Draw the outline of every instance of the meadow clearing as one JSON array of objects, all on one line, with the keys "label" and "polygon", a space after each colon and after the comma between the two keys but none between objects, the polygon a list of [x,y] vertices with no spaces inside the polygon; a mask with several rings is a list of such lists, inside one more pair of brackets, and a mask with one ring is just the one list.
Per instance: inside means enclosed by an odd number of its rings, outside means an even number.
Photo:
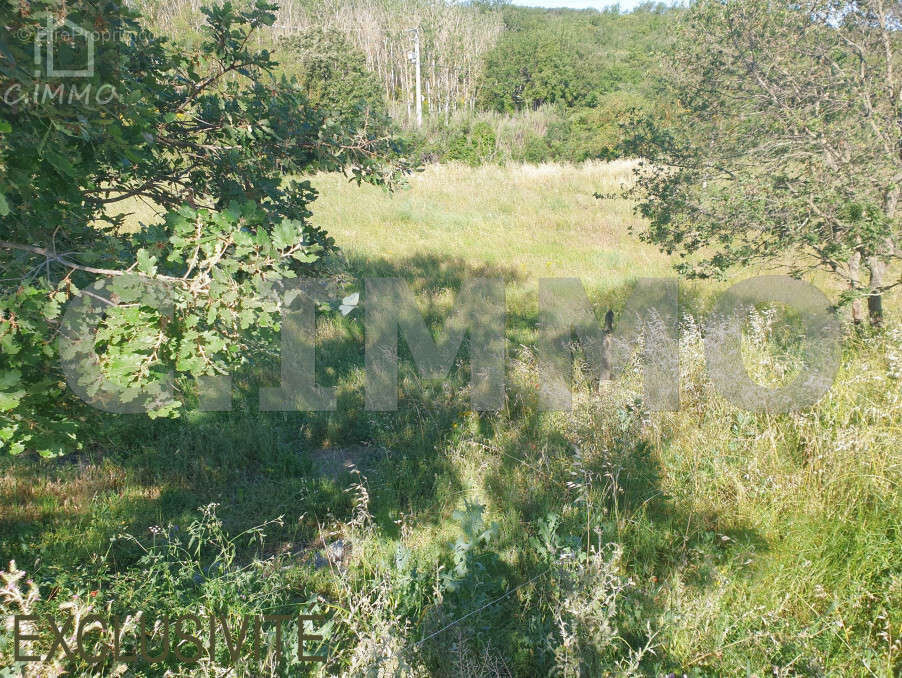
[{"label": "meadow clearing", "polygon": [[[619,192],[631,176],[632,162],[575,165],[429,166],[398,193],[350,184],[340,175],[316,175],[313,223],[327,230],[342,252],[328,267],[350,293],[369,275],[399,276],[410,284],[430,325],[439,328],[462,281],[475,276],[503,277],[508,284],[507,401],[501,412],[480,414],[470,410],[465,359],[441,382],[423,381],[408,363],[402,363],[398,412],[366,412],[363,405],[363,314],[323,316],[318,327],[318,383],[338,386],[338,410],[331,413],[257,412],[255,390],[276,380],[275,350],[240,379],[232,413],[189,412],[177,421],[111,414],[104,441],[60,460],[0,456],[0,552],[38,583],[52,582],[56,592],[44,605],[73,604],[75,609],[174,611],[230,605],[230,614],[308,607],[330,615],[321,652],[326,663],[281,666],[270,643],[263,663],[240,659],[233,670],[236,675],[380,675],[497,676],[511,675],[894,676],[902,672],[902,336],[897,299],[889,299],[887,327],[880,331],[845,328],[843,364],[833,389],[814,407],[784,416],[740,411],[716,394],[705,376],[699,320],[724,283],[681,282],[681,410],[651,413],[642,404],[640,373],[635,363],[615,383],[598,387],[586,370],[576,369],[574,408],[564,413],[537,410],[536,289],[540,277],[576,277],[583,281],[599,317],[609,307],[619,309],[636,277],[673,276],[670,259],[628,232],[637,219]],[[781,376],[777,312],[763,308],[747,326],[744,361],[757,381]],[[82,666],[86,675],[221,675],[229,659],[224,655],[198,664]],[[0,657],[10,657],[9,638],[1,638]],[[5,588],[27,591],[24,577]]]}]

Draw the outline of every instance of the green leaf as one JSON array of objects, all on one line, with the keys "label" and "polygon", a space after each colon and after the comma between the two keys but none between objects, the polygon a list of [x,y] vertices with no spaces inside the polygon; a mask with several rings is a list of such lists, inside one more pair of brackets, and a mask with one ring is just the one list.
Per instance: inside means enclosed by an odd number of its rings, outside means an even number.
[{"label": "green leaf", "polygon": [[15,370],[5,370],[0,373],[0,389],[8,389],[20,382],[21,378],[21,371],[13,369]]},{"label": "green leaf", "polygon": [[312,263],[316,261],[320,258],[318,255],[303,251],[299,251],[294,253],[290,256],[296,260],[302,263]]},{"label": "green leaf", "polygon": [[14,441],[9,444],[9,455],[16,456],[20,454],[25,451],[25,446],[22,442],[18,441]]},{"label": "green leaf", "polygon": [[272,241],[275,247],[282,249],[289,247],[297,242],[299,235],[298,222],[288,219],[284,219],[278,226],[273,229],[272,236]]},{"label": "green leaf", "polygon": [[0,412],[11,410],[18,406],[22,399],[27,393],[23,390],[9,393],[0,392]]},{"label": "green leaf", "polygon": [[157,257],[149,254],[146,249],[142,248],[138,250],[136,257],[137,259],[137,270],[148,275],[155,275],[157,271],[156,262],[157,264]]},{"label": "green leaf", "polygon": [[20,347],[14,339],[12,334],[4,334],[0,339],[0,352],[6,353],[8,355],[15,355],[19,353]]}]

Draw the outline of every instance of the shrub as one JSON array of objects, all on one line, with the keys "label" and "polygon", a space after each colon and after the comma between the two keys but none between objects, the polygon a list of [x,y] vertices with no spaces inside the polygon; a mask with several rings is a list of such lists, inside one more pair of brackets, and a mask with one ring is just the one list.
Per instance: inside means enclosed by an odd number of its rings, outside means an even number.
[{"label": "shrub", "polygon": [[340,32],[314,26],[301,33],[282,40],[277,51],[282,69],[285,73],[297,77],[299,85],[311,105],[320,110],[338,116],[342,121],[359,123],[359,119],[368,113],[387,114],[383,90],[375,75],[367,69],[364,55],[350,43]]}]

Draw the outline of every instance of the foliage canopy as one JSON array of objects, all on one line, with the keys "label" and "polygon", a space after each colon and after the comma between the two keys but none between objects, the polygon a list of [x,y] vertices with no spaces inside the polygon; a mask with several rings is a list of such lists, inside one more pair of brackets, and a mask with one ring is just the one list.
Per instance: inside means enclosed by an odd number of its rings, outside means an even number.
[{"label": "foliage canopy", "polygon": [[[262,1],[241,9],[227,2],[206,9],[202,43],[189,50],[150,33],[126,7],[101,0],[70,3],[46,1],[4,6],[0,76],[5,94],[0,109],[0,211],[2,215],[0,306],[0,437],[13,453],[32,448],[53,455],[75,444],[77,427],[94,416],[68,393],[57,366],[57,338],[61,309],[73,297],[94,293],[86,288],[99,279],[123,279],[125,274],[166,284],[175,312],[166,319],[144,296],[104,293],[108,307],[97,330],[95,348],[107,377],[137,391],[173,368],[193,376],[218,373],[247,359],[255,332],[278,325],[278,304],[261,300],[261,292],[273,283],[311,271],[332,240],[308,221],[315,192],[302,175],[318,169],[343,170],[355,181],[392,185],[408,168],[388,120],[377,112],[353,119],[332,117],[309,103],[297,83],[273,75],[277,65],[269,51],[254,49],[254,34],[275,21],[275,6]],[[94,40],[94,72],[86,79],[33,71],[33,42],[44,25],[61,25],[63,20],[110,37]],[[116,210],[125,199],[146,201],[158,216],[131,233],[122,232],[125,216]],[[72,40],[66,46],[71,64],[87,63],[89,42]],[[69,95],[87,86],[116,92],[106,103]],[[174,413],[177,401],[157,402],[157,414]],[[49,88],[53,96],[33,96]]]},{"label": "foliage canopy", "polygon": [[[902,282],[887,278],[888,265],[899,259],[900,217],[897,209],[902,179],[902,15],[899,4],[882,0],[785,2],[765,0],[720,1],[705,0],[694,5],[680,25],[666,71],[664,86],[679,112],[671,122],[647,118],[634,135],[637,150],[652,162],[640,169],[637,191],[642,214],[651,220],[643,238],[683,257],[680,269],[691,276],[719,276],[732,267],[777,260],[787,262],[794,275],[819,267],[846,282],[850,299],[868,295],[872,321],[880,322],[882,293]],[[870,272],[868,283],[861,281],[858,268],[865,262]],[[855,319],[862,314],[856,303]]]}]

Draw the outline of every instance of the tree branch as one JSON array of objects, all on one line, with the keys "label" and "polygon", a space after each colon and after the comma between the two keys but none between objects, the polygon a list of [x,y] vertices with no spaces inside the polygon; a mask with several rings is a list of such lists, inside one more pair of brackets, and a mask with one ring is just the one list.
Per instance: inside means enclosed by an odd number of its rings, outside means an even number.
[{"label": "tree branch", "polygon": [[181,279],[176,277],[159,274],[153,276],[137,272],[99,268],[78,264],[62,257],[55,252],[46,248],[5,241],[0,240],[0,248],[16,250],[28,252],[45,257],[49,261],[53,261],[71,269],[99,275],[114,276],[120,276],[129,274],[152,279],[159,279],[173,281],[181,281]]}]

